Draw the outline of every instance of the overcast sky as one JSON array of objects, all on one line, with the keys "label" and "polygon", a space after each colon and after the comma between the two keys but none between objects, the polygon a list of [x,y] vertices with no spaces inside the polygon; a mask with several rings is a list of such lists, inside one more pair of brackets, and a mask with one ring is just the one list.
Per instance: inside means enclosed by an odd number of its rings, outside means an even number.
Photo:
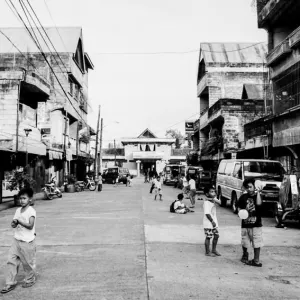
[{"label": "overcast sky", "polygon": [[[105,145],[111,140],[123,137],[135,137],[147,127],[159,136],[164,136],[166,130],[170,127],[184,132],[184,119],[194,119],[199,111],[196,80],[200,42],[257,42],[266,41],[266,31],[257,29],[257,18],[255,10],[251,6],[252,0],[91,0],[29,0],[44,26],[82,26],[83,32],[84,46],[95,66],[95,70],[90,72],[89,85],[89,96],[94,110],[89,118],[91,126],[96,127],[97,107],[99,103],[102,108],[101,115],[104,119],[105,126],[103,138]],[[9,9],[4,0],[0,0],[0,27],[9,27],[22,26]],[[186,52],[196,50],[190,53],[169,54],[160,52]],[[50,9],[53,19],[49,15],[45,1]],[[162,54],[140,54],[153,52]]]}]

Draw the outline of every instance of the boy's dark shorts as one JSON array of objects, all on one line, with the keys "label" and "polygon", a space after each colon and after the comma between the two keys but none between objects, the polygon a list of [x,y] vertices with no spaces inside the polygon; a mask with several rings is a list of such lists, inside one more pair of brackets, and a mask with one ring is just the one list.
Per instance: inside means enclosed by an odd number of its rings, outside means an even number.
[{"label": "boy's dark shorts", "polygon": [[217,227],[215,228],[204,228],[204,231],[207,238],[212,238],[216,236],[217,237],[219,237],[219,232]]}]

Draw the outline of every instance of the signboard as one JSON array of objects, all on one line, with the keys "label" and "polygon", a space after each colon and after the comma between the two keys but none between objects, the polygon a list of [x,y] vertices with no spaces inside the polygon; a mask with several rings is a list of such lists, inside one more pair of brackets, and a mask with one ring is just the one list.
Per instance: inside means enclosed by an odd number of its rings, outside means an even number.
[{"label": "signboard", "polygon": [[194,132],[194,121],[185,121],[185,133],[188,134],[193,134]]}]

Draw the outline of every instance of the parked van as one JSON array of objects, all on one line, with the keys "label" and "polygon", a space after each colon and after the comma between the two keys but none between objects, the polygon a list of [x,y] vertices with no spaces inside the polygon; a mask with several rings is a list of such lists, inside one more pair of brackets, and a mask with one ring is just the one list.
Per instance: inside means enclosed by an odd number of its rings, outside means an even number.
[{"label": "parked van", "polygon": [[275,209],[275,203],[277,203],[279,199],[279,189],[285,173],[284,169],[280,162],[276,161],[266,160],[244,159],[237,159],[235,160],[222,160],[219,166],[217,174],[216,187],[221,206],[226,206],[229,201],[234,213],[237,213],[237,201],[241,195],[245,192],[242,186],[243,181],[248,178],[254,178],[261,181],[263,187],[261,193],[263,204],[269,204],[273,205],[272,209]]},{"label": "parked van", "polygon": [[106,171],[103,175],[103,179],[105,183],[110,183],[114,184],[116,181],[116,179],[119,175],[119,182],[123,182],[125,185],[127,181],[127,177],[128,173],[130,175],[129,171],[127,168],[115,167],[111,167],[113,168],[108,168]]}]

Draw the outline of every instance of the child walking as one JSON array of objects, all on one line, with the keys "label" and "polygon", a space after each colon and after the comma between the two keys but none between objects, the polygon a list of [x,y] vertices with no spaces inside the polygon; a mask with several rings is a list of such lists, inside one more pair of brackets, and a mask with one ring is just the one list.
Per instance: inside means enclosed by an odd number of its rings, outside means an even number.
[{"label": "child walking", "polygon": [[[204,189],[205,197],[203,206],[204,212],[203,223],[204,231],[206,236],[205,243],[205,255],[210,256],[221,256],[221,255],[216,249],[219,237],[218,224],[218,220],[217,220],[215,200],[216,196],[216,192],[214,187],[213,186],[209,186]],[[210,251],[210,242],[211,238],[213,238],[212,245],[212,251]]]},{"label": "child walking", "polygon": [[157,177],[156,181],[155,179],[155,196],[154,200],[156,200],[157,196],[158,194],[160,198],[160,201],[162,201],[162,187],[160,179],[160,177]]},{"label": "child walking", "polygon": [[29,287],[35,284],[36,280],[36,254],[35,233],[36,211],[30,204],[33,198],[33,190],[30,188],[26,188],[19,191],[19,196],[21,204],[21,207],[17,209],[12,221],[11,226],[14,230],[14,238],[8,254],[7,268],[6,285],[1,291],[2,295],[11,291],[17,286],[16,276],[18,272],[20,263],[22,264],[26,275],[22,285],[23,289]]}]

